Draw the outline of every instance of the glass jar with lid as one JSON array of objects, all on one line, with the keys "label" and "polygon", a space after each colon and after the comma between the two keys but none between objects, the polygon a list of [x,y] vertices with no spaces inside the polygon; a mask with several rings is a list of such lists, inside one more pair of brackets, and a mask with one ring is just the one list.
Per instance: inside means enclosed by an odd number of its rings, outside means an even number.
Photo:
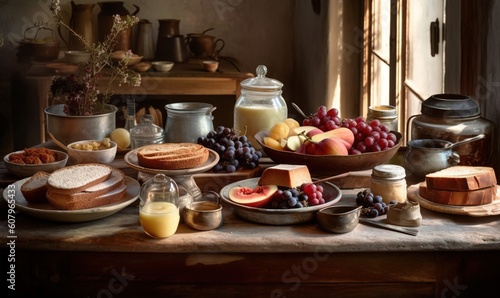
[{"label": "glass jar with lid", "polygon": [[261,149],[255,138],[255,134],[262,130],[270,130],[275,123],[283,121],[287,118],[288,112],[286,103],[282,95],[282,90],[283,84],[277,80],[266,77],[267,69],[265,65],[259,65],[256,70],[256,77],[244,80],[241,84],[241,94],[236,103],[234,109],[234,129],[242,135],[245,134],[250,142],[256,149]]},{"label": "glass jar with lid", "polygon": [[152,115],[146,114],[141,117],[141,122],[134,127],[130,129],[131,143],[132,149],[138,148],[146,145],[155,144],[159,144],[163,143],[164,139],[164,130],[159,126],[154,124]]},{"label": "glass jar with lid", "polygon": [[404,168],[400,166],[391,164],[383,164],[374,167],[372,171],[370,189],[373,194],[381,196],[384,203],[389,204],[393,200],[401,203],[407,201],[407,192],[406,173]]},{"label": "glass jar with lid", "polygon": [[176,231],[180,221],[179,200],[179,189],[175,181],[171,178],[163,174],[157,174],[153,177],[142,184],[140,192],[140,203],[139,212],[140,222],[146,234],[155,238],[165,238],[173,235]]},{"label": "glass jar with lid", "polygon": [[411,135],[411,139],[440,139],[455,143],[462,140],[484,134],[486,137],[480,140],[459,146],[456,150],[460,157],[460,165],[481,166],[488,165],[492,156],[493,148],[493,136],[494,124],[490,121],[481,117],[480,109],[478,104],[475,100],[468,96],[457,94],[436,94],[431,96],[422,103],[421,110],[421,114],[412,116],[408,120],[407,129],[411,131],[410,135],[407,130],[407,137]]}]

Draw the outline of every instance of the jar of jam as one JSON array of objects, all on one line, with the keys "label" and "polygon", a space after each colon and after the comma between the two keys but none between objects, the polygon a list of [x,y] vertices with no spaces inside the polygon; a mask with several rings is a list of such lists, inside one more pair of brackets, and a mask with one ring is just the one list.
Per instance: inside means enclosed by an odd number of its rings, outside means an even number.
[{"label": "jar of jam", "polygon": [[259,65],[256,70],[257,77],[244,80],[241,84],[241,94],[236,103],[234,109],[234,129],[240,133],[246,135],[249,141],[256,149],[261,149],[254,136],[261,130],[270,130],[273,125],[286,119],[288,114],[286,102],[281,95],[283,84],[277,80],[266,77],[267,69],[264,65]]},{"label": "jar of jam", "polygon": [[370,190],[375,195],[381,196],[384,203],[389,204],[393,200],[401,203],[407,201],[407,189],[405,169],[401,166],[389,164],[382,164],[374,167],[372,171]]},{"label": "jar of jam", "polygon": [[[487,166],[492,156],[493,148],[493,136],[494,124],[490,121],[481,117],[480,109],[478,103],[470,97],[456,94],[437,94],[430,97],[423,102],[421,108],[421,114],[412,116],[408,120],[407,130],[410,130],[411,132],[411,139],[440,139],[455,143],[468,138],[484,134],[486,138],[459,146],[456,150],[460,157],[460,165],[483,166]],[[410,135],[407,131],[407,137]]]}]

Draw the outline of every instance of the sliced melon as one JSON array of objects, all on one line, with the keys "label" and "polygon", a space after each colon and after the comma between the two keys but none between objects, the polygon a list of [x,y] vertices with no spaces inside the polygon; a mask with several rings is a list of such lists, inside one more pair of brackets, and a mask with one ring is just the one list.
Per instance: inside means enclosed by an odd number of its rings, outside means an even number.
[{"label": "sliced melon", "polygon": [[254,188],[244,187],[234,187],[229,190],[229,199],[236,203],[247,206],[254,207],[260,207],[264,206],[271,200],[273,195],[279,188],[275,185],[266,185],[262,186],[258,186]]}]

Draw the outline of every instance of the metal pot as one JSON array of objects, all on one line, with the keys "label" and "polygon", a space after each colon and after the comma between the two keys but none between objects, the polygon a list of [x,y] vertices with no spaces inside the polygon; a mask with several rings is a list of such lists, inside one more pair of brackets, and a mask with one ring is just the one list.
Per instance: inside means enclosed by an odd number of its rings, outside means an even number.
[{"label": "metal pot", "polygon": [[212,105],[207,103],[193,102],[184,102],[182,103],[174,103],[166,105],[167,117],[165,127],[165,142],[186,142],[197,143],[198,138],[206,136],[211,131],[214,129],[212,112],[217,108]]},{"label": "metal pot", "polygon": [[425,175],[456,165],[460,163],[460,155],[452,149],[458,146],[485,138],[485,134],[480,134],[480,135],[470,138],[465,139],[459,142],[453,143],[445,140],[435,139],[419,139],[408,141],[408,149],[404,158],[406,170],[417,177],[425,177]]},{"label": "metal pot", "polygon": [[64,104],[59,104],[57,105],[49,106],[44,110],[46,117],[47,132],[53,135],[55,139],[66,145],[76,141],[85,140],[99,140],[108,136],[116,127],[116,116],[117,108],[113,105],[106,105],[102,113],[94,115],[84,116],[69,116],[64,113]]}]

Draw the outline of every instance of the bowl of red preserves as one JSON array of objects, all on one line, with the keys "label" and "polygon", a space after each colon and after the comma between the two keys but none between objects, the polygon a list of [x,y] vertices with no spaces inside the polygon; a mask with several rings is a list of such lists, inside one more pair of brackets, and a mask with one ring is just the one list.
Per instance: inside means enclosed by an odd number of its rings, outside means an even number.
[{"label": "bowl of red preserves", "polygon": [[43,147],[38,148],[34,147],[32,148],[28,148],[10,153],[4,156],[4,162],[7,169],[14,176],[21,178],[30,177],[38,171],[42,171],[50,173],[65,166],[68,160],[68,155],[64,152]]}]

